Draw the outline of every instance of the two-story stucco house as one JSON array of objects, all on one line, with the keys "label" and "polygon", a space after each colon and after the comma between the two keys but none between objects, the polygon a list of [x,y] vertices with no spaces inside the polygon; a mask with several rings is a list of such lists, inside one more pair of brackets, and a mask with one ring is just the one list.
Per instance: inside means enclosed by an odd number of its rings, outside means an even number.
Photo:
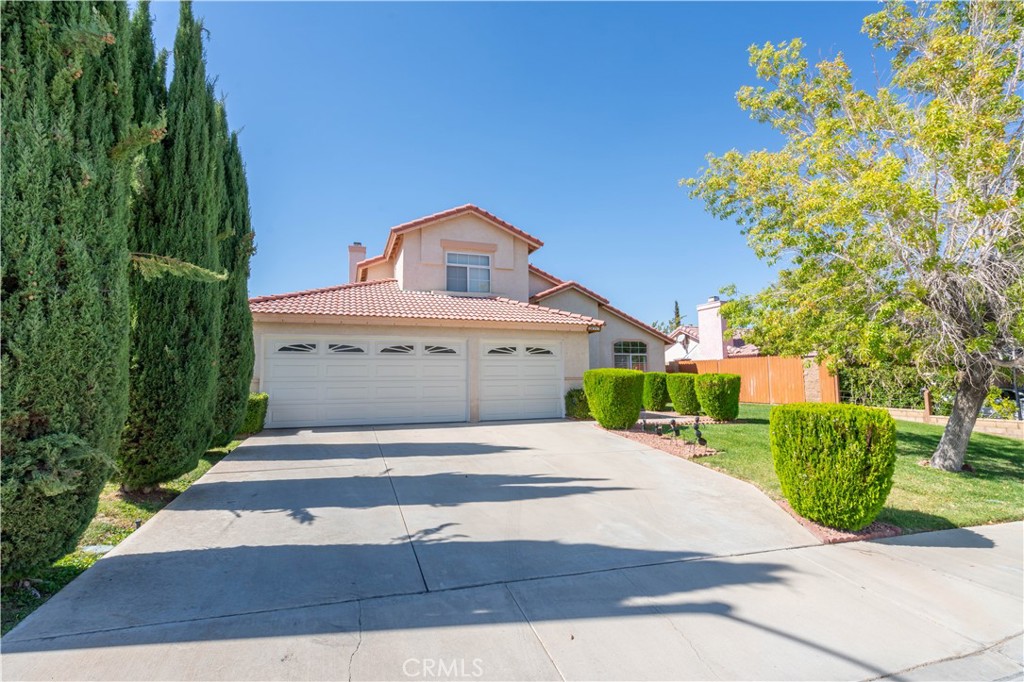
[{"label": "two-story stucco house", "polygon": [[611,305],[605,298],[574,282],[566,282],[529,264],[530,255],[544,244],[536,237],[471,204],[392,227],[381,255],[370,258],[358,242],[349,247],[349,282],[335,287],[251,298],[256,349],[253,389],[270,393],[267,427],[282,427],[553,418],[564,416],[564,391],[581,384],[584,370],[595,367],[627,367],[663,371],[666,347],[674,340]]}]

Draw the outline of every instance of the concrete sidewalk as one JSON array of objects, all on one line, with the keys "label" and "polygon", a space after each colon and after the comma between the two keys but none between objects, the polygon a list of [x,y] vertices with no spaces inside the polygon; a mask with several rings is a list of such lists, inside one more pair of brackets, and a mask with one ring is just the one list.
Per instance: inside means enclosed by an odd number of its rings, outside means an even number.
[{"label": "concrete sidewalk", "polygon": [[562,423],[274,432],[250,441],[2,640],[3,679],[554,679],[962,679],[1015,679],[1022,671],[1022,530],[1022,523],[930,533],[867,543],[821,546],[750,485],[585,425]]}]

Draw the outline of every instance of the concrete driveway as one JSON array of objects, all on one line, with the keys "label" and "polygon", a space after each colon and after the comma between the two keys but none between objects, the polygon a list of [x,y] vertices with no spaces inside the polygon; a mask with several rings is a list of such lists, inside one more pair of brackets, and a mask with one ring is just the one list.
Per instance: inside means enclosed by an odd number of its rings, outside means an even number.
[{"label": "concrete driveway", "polygon": [[927,534],[887,541],[824,547],[754,488],[723,475],[578,422],[273,431],[251,438],[179,498],[2,640],[4,679],[863,679],[899,673],[901,678],[997,679],[1020,674],[1022,615],[1021,524]]}]

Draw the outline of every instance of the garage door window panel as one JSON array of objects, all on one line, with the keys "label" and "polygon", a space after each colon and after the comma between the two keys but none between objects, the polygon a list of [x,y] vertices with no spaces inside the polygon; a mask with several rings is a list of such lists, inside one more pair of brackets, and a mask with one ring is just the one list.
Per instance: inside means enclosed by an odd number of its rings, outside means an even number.
[{"label": "garage door window panel", "polygon": [[348,344],[330,343],[328,348],[331,353],[348,354],[362,354],[366,352],[364,347]]},{"label": "garage door window panel", "polygon": [[315,353],[317,349],[317,343],[296,342],[298,343],[287,343],[278,346],[276,350],[280,353]]},{"label": "garage door window panel", "polygon": [[406,355],[413,354],[415,350],[414,346],[410,344],[397,344],[383,347],[378,352],[379,354],[386,355]]},{"label": "garage door window panel", "polygon": [[446,257],[447,275],[446,289],[453,292],[490,293],[490,256],[476,254],[454,253],[448,253]]}]

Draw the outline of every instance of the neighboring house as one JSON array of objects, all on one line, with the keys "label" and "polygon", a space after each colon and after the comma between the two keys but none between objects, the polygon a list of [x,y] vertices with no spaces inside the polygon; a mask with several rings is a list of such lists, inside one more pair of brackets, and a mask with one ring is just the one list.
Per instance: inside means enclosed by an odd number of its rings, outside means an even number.
[{"label": "neighboring house", "polygon": [[743,330],[736,330],[729,341],[725,340],[726,322],[721,314],[722,301],[716,296],[711,296],[707,303],[697,306],[698,325],[685,325],[677,328],[668,335],[673,339],[673,343],[665,352],[666,362],[670,363],[680,360],[705,360],[746,357],[754,357],[761,354],[758,347],[743,340]]},{"label": "neighboring house", "polygon": [[539,239],[475,206],[467,205],[391,228],[382,254],[369,259],[360,242],[349,247],[349,283],[320,289],[251,298],[256,349],[253,388],[270,393],[267,427],[284,427],[552,418],[564,416],[564,391],[581,384],[583,372],[591,367],[622,366],[662,370],[665,346],[673,340],[609,304],[607,300],[573,282],[564,282],[529,264],[530,255],[544,244]]}]

